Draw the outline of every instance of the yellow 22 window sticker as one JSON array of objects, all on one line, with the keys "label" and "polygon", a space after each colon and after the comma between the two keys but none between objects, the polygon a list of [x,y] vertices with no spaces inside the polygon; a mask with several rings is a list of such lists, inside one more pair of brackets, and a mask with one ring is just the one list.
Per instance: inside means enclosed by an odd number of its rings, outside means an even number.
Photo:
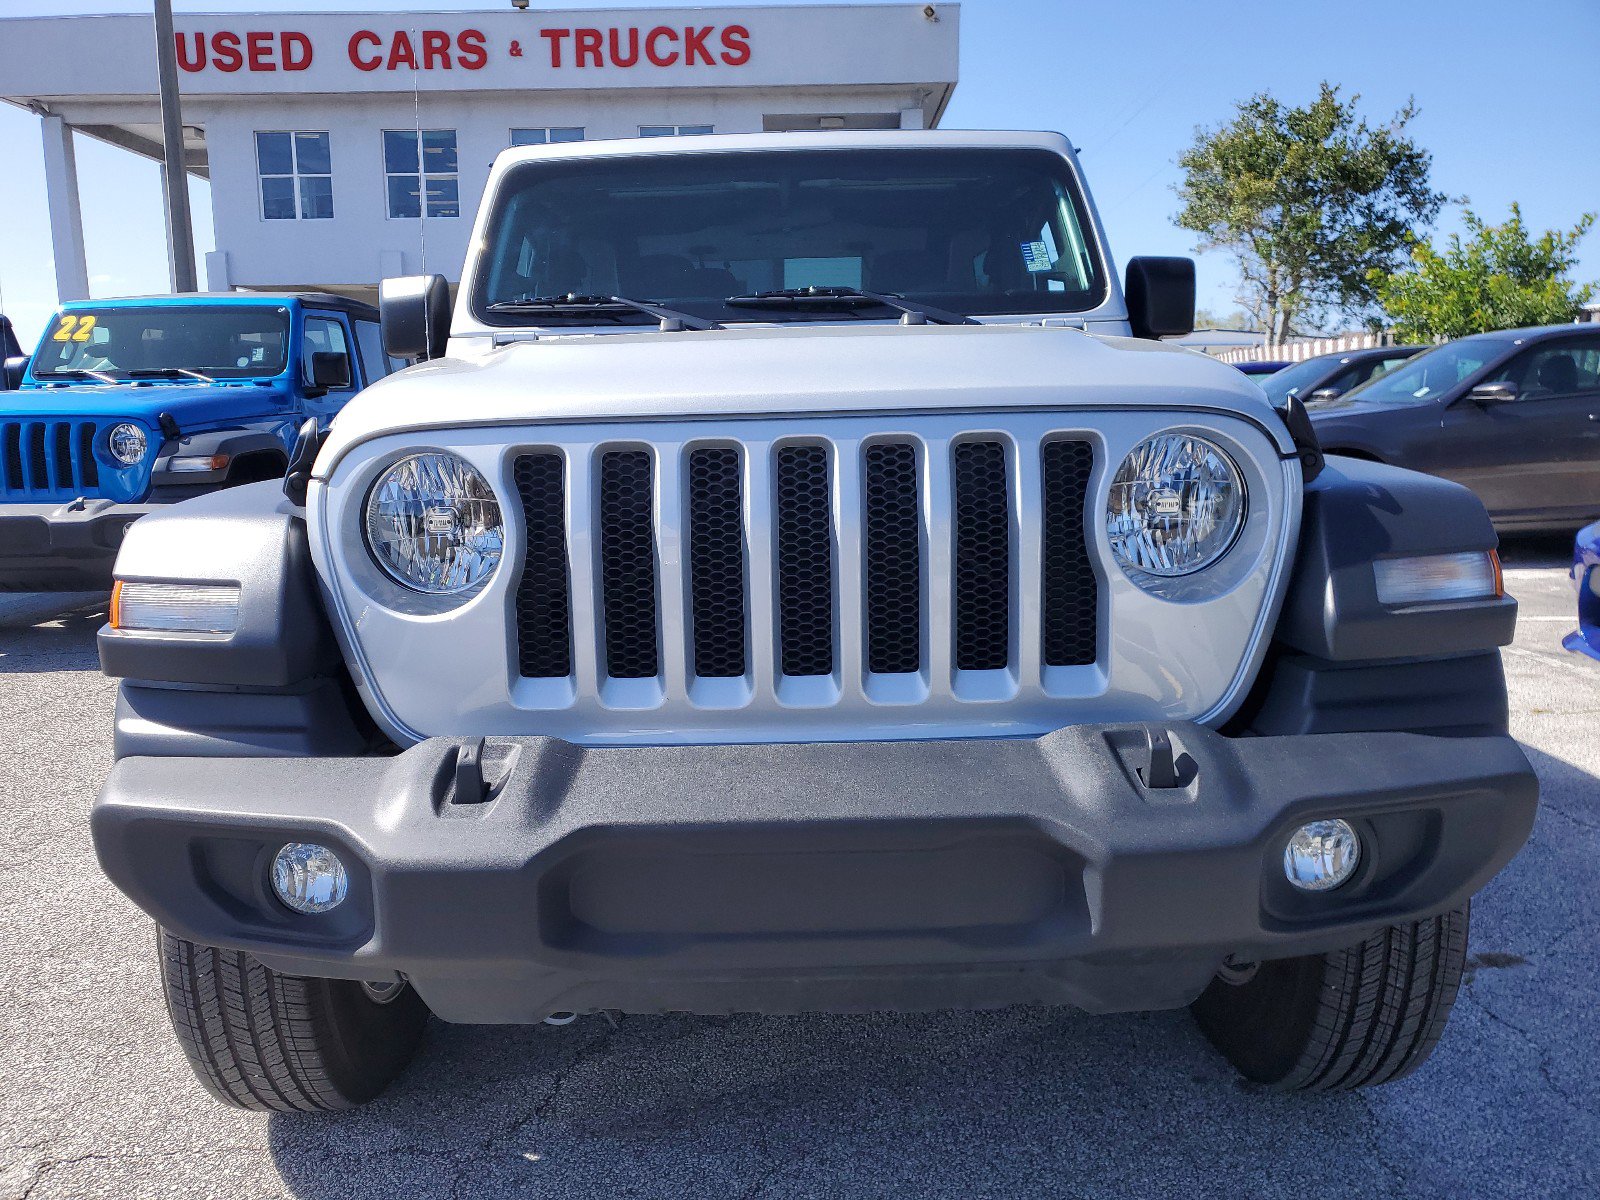
[{"label": "yellow 22 window sticker", "polygon": [[66,314],[61,317],[52,340],[59,342],[88,342],[97,322],[97,317],[92,314],[79,315],[73,314]]}]

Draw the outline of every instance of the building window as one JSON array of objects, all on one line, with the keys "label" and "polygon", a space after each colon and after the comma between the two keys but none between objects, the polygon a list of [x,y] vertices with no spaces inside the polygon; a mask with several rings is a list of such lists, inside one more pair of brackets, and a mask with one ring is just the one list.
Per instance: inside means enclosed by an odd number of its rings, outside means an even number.
[{"label": "building window", "polygon": [[272,131],[255,133],[262,218],[267,220],[330,219],[334,216],[331,176],[330,136],[328,132]]},{"label": "building window", "polygon": [[640,127],[640,137],[660,137],[706,135],[713,133],[713,125],[648,125]]},{"label": "building window", "polygon": [[585,131],[583,127],[548,127],[546,128],[515,128],[511,130],[511,146],[537,145],[584,141]]},{"label": "building window", "polygon": [[459,217],[459,197],[456,130],[423,130],[419,131],[385,131],[383,135],[388,211],[390,218],[414,218],[423,215],[424,206],[428,217]]}]

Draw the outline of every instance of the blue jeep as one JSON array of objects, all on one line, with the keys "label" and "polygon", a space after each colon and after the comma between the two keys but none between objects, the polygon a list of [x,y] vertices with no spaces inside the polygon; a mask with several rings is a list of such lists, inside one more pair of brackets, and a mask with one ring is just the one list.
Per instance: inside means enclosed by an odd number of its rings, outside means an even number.
[{"label": "blue jeep", "polygon": [[357,391],[397,366],[383,355],[375,308],[349,299],[318,293],[231,293],[184,295],[68,303],[52,318],[15,391],[0,393],[0,590],[27,591],[109,587],[112,564],[127,525],[158,506],[224,487],[283,476],[300,426],[312,418],[323,428]]}]

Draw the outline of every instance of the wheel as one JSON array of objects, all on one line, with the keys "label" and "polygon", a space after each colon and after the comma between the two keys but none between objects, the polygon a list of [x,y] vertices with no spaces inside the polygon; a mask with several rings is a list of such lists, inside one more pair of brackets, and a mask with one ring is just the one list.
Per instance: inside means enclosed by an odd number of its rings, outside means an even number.
[{"label": "wheel", "polygon": [[167,1005],[175,1033],[197,1077],[212,1095],[227,1104],[255,1111],[326,1111],[352,1108],[379,1095],[414,1057],[429,1011],[411,987],[401,984],[382,989],[361,982],[293,976],[268,969],[246,953],[197,944],[160,929],[158,937]]},{"label": "wheel", "polygon": [[1253,973],[1237,972],[1219,975],[1191,1007],[1204,1034],[1243,1076],[1282,1091],[1334,1091],[1387,1083],[1411,1073],[1428,1058],[1442,1034],[1458,991],[1464,965],[1470,909],[1465,906],[1432,919],[1388,927],[1354,947],[1326,954],[1261,963]]}]

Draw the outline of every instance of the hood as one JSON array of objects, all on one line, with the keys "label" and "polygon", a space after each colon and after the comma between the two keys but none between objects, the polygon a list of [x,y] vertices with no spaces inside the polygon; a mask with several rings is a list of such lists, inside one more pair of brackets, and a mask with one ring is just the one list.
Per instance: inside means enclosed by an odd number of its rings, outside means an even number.
[{"label": "hood", "polygon": [[1306,405],[1306,411],[1314,423],[1341,417],[1367,416],[1374,414],[1392,414],[1424,408],[1439,401],[1431,399],[1398,403],[1387,403],[1364,400],[1358,393],[1354,396]]},{"label": "hood", "polygon": [[282,404],[291,393],[282,381],[263,384],[252,381],[229,381],[216,384],[128,383],[110,384],[74,383],[63,386],[31,382],[23,389],[0,396],[0,419],[50,416],[118,418],[137,421],[155,430],[161,413],[170,413],[184,432],[237,421],[242,416],[259,412],[268,412]]},{"label": "hood", "polygon": [[386,433],[477,424],[695,418],[981,408],[1199,407],[1246,416],[1266,428],[1286,453],[1293,448],[1264,394],[1232,367],[1195,352],[1161,343],[1096,335],[1072,328],[1006,325],[800,326],[725,329],[701,332],[549,336],[511,342],[467,358],[442,359],[410,368],[377,383],[355,397],[337,417],[316,471],[322,477],[350,446]]}]

